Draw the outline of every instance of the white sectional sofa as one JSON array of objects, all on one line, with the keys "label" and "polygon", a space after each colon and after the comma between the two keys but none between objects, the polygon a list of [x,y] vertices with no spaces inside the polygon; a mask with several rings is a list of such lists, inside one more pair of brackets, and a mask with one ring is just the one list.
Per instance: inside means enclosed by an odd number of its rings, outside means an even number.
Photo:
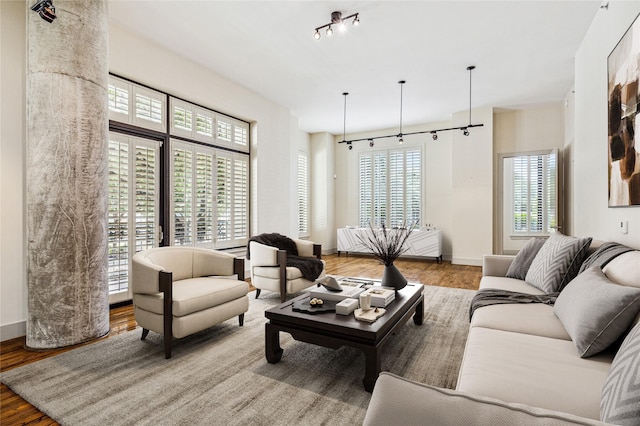
[{"label": "white sectional sofa", "polygon": [[[622,419],[617,424],[640,425],[640,273],[640,251],[634,250],[616,256],[602,268],[595,266],[582,272],[560,291],[555,304],[535,303],[498,304],[480,307],[474,313],[455,392],[412,382],[384,372],[376,384],[364,423],[369,425],[396,424],[468,425],[503,424],[603,424],[598,420]],[[536,295],[547,293],[521,279],[506,277],[515,256],[484,256],[483,273],[480,289],[500,289]],[[614,359],[624,336],[620,357]],[[607,299],[616,297],[621,300],[609,303]],[[617,387],[626,387],[622,390],[610,391]],[[535,259],[530,267],[537,267]]]}]

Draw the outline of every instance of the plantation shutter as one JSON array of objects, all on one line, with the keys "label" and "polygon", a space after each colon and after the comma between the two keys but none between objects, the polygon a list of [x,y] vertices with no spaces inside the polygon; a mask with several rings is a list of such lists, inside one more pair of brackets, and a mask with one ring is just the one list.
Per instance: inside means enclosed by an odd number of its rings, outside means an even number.
[{"label": "plantation shutter", "polygon": [[193,207],[192,203],[193,195],[193,155],[192,148],[184,144],[178,143],[172,140],[173,149],[172,156],[172,177],[173,181],[172,190],[172,201],[171,205],[172,209],[173,225],[173,245],[193,245],[192,224]]},{"label": "plantation shutter", "polygon": [[373,214],[373,180],[372,155],[368,154],[360,154],[359,159],[359,227],[367,227],[372,220]]},{"label": "plantation shutter", "polygon": [[128,294],[130,271],[129,267],[131,258],[135,253],[158,245],[160,232],[159,225],[159,167],[158,163],[160,142],[153,141],[111,132],[109,136],[108,165],[108,275],[110,298],[112,303],[128,299]]},{"label": "plantation shutter", "polygon": [[196,147],[195,178],[195,192],[194,209],[196,216],[195,220],[196,228],[196,243],[212,246],[214,241],[213,228],[214,206],[214,157],[212,153],[208,152],[201,152]]},{"label": "plantation shutter", "polygon": [[373,164],[373,227],[380,227],[384,223],[386,224],[388,211],[387,170],[387,152],[374,153]]},{"label": "plantation shutter", "polygon": [[308,187],[308,159],[307,154],[303,152],[299,152],[298,155],[297,182],[298,204],[298,232],[299,236],[308,236],[309,230]]},{"label": "plantation shutter", "polygon": [[217,241],[222,242],[231,242],[232,238],[232,195],[233,191],[232,184],[232,153],[218,153],[216,160],[217,167],[216,182],[216,196],[217,218]]},{"label": "plantation shutter", "polygon": [[512,229],[513,235],[546,235],[551,232],[557,227],[557,150],[551,153],[513,157],[513,196]]},{"label": "plantation shutter", "polygon": [[421,150],[411,150],[406,152],[405,162],[406,178],[406,186],[405,201],[406,205],[405,212],[405,221],[412,223],[420,223],[421,215],[422,195],[422,173]]},{"label": "plantation shutter", "polygon": [[405,174],[404,151],[396,151],[389,154],[389,188],[390,210],[390,221],[389,225],[392,227],[398,227],[403,223],[405,206],[404,202],[405,196],[404,189],[405,191]]},{"label": "plantation shutter", "polygon": [[234,154],[234,183],[233,192],[234,196],[233,213],[234,220],[233,224],[234,230],[234,245],[239,246],[247,244],[249,235],[249,168],[249,156],[240,154]]},{"label": "plantation shutter", "polygon": [[162,132],[166,131],[165,113],[167,102],[167,96],[164,94],[110,75],[108,79],[108,97],[109,119],[115,121],[134,125],[143,128]]}]

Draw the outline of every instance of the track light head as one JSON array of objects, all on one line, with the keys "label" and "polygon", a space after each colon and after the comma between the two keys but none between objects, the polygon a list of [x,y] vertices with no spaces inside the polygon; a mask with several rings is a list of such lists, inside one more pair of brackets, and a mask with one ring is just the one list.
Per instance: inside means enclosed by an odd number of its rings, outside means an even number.
[{"label": "track light head", "polygon": [[369,139],[369,145],[370,147],[374,147],[374,143],[373,139]]},{"label": "track light head", "polygon": [[321,34],[320,34],[319,30],[316,29],[314,36],[315,39],[318,40],[321,38]]},{"label": "track light head", "polygon": [[400,136],[398,140],[399,145],[400,144],[403,144],[404,141],[402,136]]},{"label": "track light head", "polygon": [[467,128],[463,128],[462,131],[463,131],[463,135],[465,136],[469,136],[469,132]]},{"label": "track light head", "polygon": [[326,32],[327,36],[332,36],[333,32],[333,30],[331,26],[331,25],[327,28]]},{"label": "track light head", "polygon": [[55,8],[52,3],[52,0],[39,0],[31,9],[39,14],[42,19],[50,23],[52,23],[56,18]]},{"label": "track light head", "polygon": [[352,144],[349,142],[347,144],[349,150],[352,150],[353,148]]},{"label": "track light head", "polygon": [[355,26],[358,26],[360,22],[359,17],[359,16],[360,15],[356,14],[352,24]]},{"label": "track light head", "polygon": [[438,136],[436,132],[435,131],[430,133],[432,133],[432,139],[435,140],[433,141],[438,140]]}]

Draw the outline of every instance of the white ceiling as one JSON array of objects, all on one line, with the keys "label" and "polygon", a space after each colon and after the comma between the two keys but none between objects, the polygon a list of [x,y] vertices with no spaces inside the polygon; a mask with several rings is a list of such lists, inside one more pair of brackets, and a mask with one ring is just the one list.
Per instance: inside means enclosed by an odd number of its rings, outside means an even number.
[{"label": "white ceiling", "polygon": [[[110,21],[186,57],[290,110],[299,120],[300,129],[311,133],[326,131],[336,134],[343,133],[343,92],[348,92],[346,133],[398,127],[400,112],[400,80],[406,80],[403,90],[403,126],[448,120],[451,114],[469,109],[469,64],[477,67],[472,73],[472,108],[487,106],[509,108],[562,100],[573,84],[574,56],[602,0],[505,1],[228,1],[110,0]],[[359,11],[361,23],[356,28],[348,24],[346,32],[314,39],[314,28],[328,23],[334,9],[346,16]]]}]

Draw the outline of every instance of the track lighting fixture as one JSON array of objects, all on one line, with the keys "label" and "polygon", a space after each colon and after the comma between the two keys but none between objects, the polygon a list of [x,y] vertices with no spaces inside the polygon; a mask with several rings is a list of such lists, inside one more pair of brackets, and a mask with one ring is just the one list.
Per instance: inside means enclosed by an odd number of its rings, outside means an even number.
[{"label": "track lighting fixture", "polygon": [[333,30],[332,25],[337,25],[341,32],[346,31],[346,20],[353,18],[352,25],[354,26],[358,26],[360,22],[359,17],[359,13],[355,13],[350,15],[343,18],[342,13],[338,11],[331,12],[331,22],[327,24],[315,28],[314,38],[318,41],[321,37],[320,30],[326,28],[326,32],[327,36],[331,36],[333,34]]},{"label": "track lighting fixture", "polygon": [[398,82],[400,85],[400,120],[399,133],[392,135],[355,139],[347,141],[346,138],[346,96],[348,93],[342,93],[345,97],[344,108],[344,119],[343,140],[338,143],[346,143],[349,149],[352,150],[352,142],[365,141],[365,140],[369,141],[369,146],[373,148],[375,139],[382,139],[396,137],[401,145],[404,141],[404,136],[428,133],[430,133],[434,141],[438,139],[437,132],[456,130],[461,130],[464,136],[470,136],[469,128],[482,127],[484,124],[472,124],[471,119],[471,73],[476,66],[470,66],[466,68],[469,72],[469,124],[463,126],[446,128],[424,131],[420,131],[407,133],[403,133],[402,127],[403,87],[406,81],[402,80]]},{"label": "track lighting fixture", "polygon": [[52,0],[39,0],[31,9],[39,14],[42,19],[50,23],[52,23],[56,18],[55,8],[53,5]]}]

